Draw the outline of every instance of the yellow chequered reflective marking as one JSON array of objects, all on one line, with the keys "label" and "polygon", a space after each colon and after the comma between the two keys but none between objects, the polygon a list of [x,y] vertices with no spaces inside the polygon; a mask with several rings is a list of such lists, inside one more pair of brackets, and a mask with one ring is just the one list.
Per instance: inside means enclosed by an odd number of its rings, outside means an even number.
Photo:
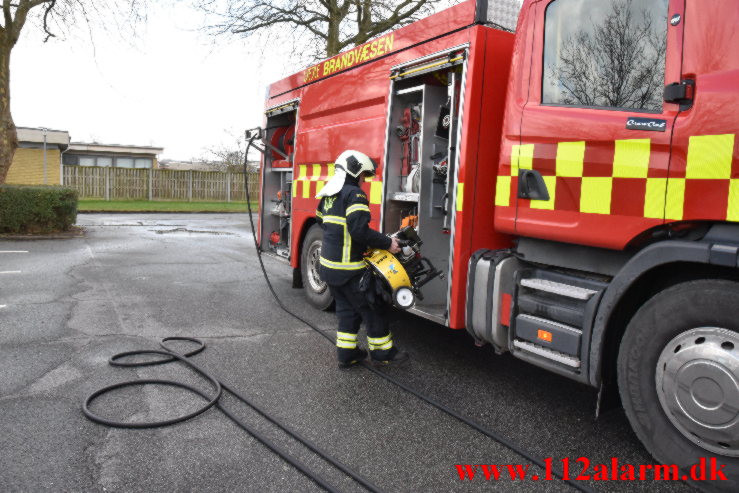
[{"label": "yellow chequered reflective marking", "polygon": [[739,222],[739,179],[732,179],[730,182],[729,199],[728,201],[727,218],[728,221],[732,221]]},{"label": "yellow chequered reflective marking", "polygon": [[[310,184],[306,182],[307,178],[307,171],[308,165],[299,165],[299,172],[297,180],[298,182],[302,182],[302,198],[310,198]],[[294,194],[295,197],[298,194]]]},{"label": "yellow chequered reflective marking", "polygon": [[527,169],[529,170],[533,168],[534,144],[527,144],[523,145],[512,145],[511,166],[511,176],[517,176],[519,169]]},{"label": "yellow chequered reflective marking", "polygon": [[686,179],[730,179],[735,136],[733,134],[723,135],[696,136],[690,137],[687,162]]},{"label": "yellow chequered reflective marking", "polygon": [[456,211],[458,212],[462,212],[463,210],[464,196],[464,183],[459,183],[457,184],[456,207]]},{"label": "yellow chequered reflective marking", "polygon": [[312,167],[312,173],[311,180],[313,181],[317,181],[320,179],[322,172],[322,166],[319,164],[313,164]]},{"label": "yellow chequered reflective marking", "polygon": [[685,179],[679,178],[671,178],[668,180],[665,212],[665,218],[669,220],[683,220],[685,189]]},{"label": "yellow chequered reflective marking", "polygon": [[496,185],[495,206],[510,206],[511,190],[512,176],[498,176],[497,179]]},{"label": "yellow chequered reflective marking", "polygon": [[583,177],[583,168],[585,149],[585,141],[580,142],[562,142],[558,144],[556,162],[556,176],[563,177]]},{"label": "yellow chequered reflective marking", "polygon": [[620,178],[647,178],[649,167],[651,151],[651,139],[631,139],[629,140],[617,140],[615,143],[615,151],[613,167],[613,177]]},{"label": "yellow chequered reflective marking", "polygon": [[607,177],[584,177],[582,180],[580,206],[580,211],[584,213],[606,214],[610,214],[613,178]]},{"label": "yellow chequered reflective marking", "polygon": [[372,181],[370,185],[370,204],[381,204],[382,200],[382,181]]},{"label": "yellow chequered reflective marking", "polygon": [[665,204],[667,188],[667,178],[647,178],[644,214],[644,218],[662,219],[664,218],[665,210]]},{"label": "yellow chequered reflective marking", "polygon": [[327,164],[328,170],[327,176],[330,178],[334,176],[335,170],[335,164],[333,163]]},{"label": "yellow chequered reflective marking", "polygon": [[530,206],[532,209],[549,210],[554,210],[555,206],[557,176],[542,176],[543,179],[550,197],[549,201],[539,200],[531,200]]}]

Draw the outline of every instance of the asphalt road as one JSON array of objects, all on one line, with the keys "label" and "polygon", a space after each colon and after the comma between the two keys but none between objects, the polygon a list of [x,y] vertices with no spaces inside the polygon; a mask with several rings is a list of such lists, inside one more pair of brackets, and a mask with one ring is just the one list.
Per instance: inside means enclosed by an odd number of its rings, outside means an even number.
[{"label": "asphalt road", "polygon": [[[80,215],[79,224],[87,228],[86,239],[0,242],[0,397],[0,491],[199,491],[321,491],[314,484],[214,409],[188,422],[159,430],[109,429],[86,420],[79,409],[84,396],[104,385],[135,377],[176,378],[209,389],[205,383],[177,364],[141,369],[123,369],[107,366],[107,359],[116,352],[156,347],[160,338],[176,335],[203,338],[209,347],[194,359],[389,492],[504,491],[577,491],[560,481],[459,480],[455,464],[526,464],[530,461],[363,369],[337,370],[334,346],[276,307],[261,278],[245,215]],[[594,420],[596,391],[505,356],[495,356],[489,348],[476,348],[468,335],[398,312],[391,316],[396,343],[411,352],[412,362],[407,367],[387,370],[399,379],[513,441],[537,457],[559,459],[586,457],[593,463],[649,464],[653,461],[632,432],[623,413],[616,411]],[[100,399],[94,409],[107,416],[135,421],[179,415],[200,405],[199,399],[179,390],[149,386],[126,389]],[[226,397],[225,406],[279,443],[344,491],[364,491],[234,399]],[[287,304],[328,332],[334,330],[334,315],[313,310],[292,286],[289,266],[271,259],[265,262],[276,288]],[[597,491],[694,491],[684,483],[597,481],[587,484]],[[544,472],[532,467],[530,475]]]}]

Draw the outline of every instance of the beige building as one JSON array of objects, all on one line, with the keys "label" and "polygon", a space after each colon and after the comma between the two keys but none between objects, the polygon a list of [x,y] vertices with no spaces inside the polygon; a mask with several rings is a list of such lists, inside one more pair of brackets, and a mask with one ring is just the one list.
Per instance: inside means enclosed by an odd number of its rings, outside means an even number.
[{"label": "beige building", "polygon": [[165,149],[158,147],[126,145],[75,142],[70,144],[68,151],[64,153],[62,160],[65,166],[102,167],[132,168],[145,169],[158,168],[158,157]]},{"label": "beige building", "polygon": [[70,137],[67,131],[52,130],[40,128],[17,127],[19,145],[16,151],[6,179],[6,184],[41,185],[45,184],[52,185],[60,185],[62,180],[62,155],[70,146]]}]

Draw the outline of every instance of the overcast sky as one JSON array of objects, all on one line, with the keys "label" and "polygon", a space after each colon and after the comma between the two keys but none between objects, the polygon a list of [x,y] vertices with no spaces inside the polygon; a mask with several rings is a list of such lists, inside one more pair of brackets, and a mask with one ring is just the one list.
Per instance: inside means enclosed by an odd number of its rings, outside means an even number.
[{"label": "overcast sky", "polygon": [[234,137],[246,129],[260,124],[266,85],[300,68],[284,62],[278,46],[262,57],[258,49],[249,49],[246,42],[220,39],[215,46],[212,39],[198,31],[202,21],[201,14],[181,5],[152,5],[148,10],[148,22],[139,30],[138,39],[125,40],[115,34],[95,33],[93,46],[88,35],[78,28],[78,35],[44,44],[37,28],[27,29],[13,54],[11,70],[11,108],[17,126],[42,127],[69,131],[73,141],[95,141],[104,143],[164,146],[164,158],[186,159],[201,157],[206,148],[222,145],[233,145]]},{"label": "overcast sky", "polygon": [[90,37],[84,25],[78,25],[64,40],[53,38],[44,45],[40,29],[27,25],[11,59],[11,106],[16,125],[69,131],[73,141],[156,146],[165,148],[162,157],[187,160],[205,156],[209,148],[234,147],[236,138],[244,130],[261,124],[266,85],[302,69],[305,63],[289,62],[289,56],[295,48],[291,43],[270,39],[238,40],[214,39],[201,32],[203,16],[189,7],[190,2],[160,0],[149,4],[147,22],[139,28],[137,36],[126,39],[115,32],[96,32]]}]

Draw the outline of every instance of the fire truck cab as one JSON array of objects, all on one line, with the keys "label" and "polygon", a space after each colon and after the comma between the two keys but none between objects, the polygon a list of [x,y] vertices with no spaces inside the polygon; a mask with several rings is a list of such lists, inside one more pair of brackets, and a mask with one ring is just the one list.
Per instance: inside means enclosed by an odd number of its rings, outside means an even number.
[{"label": "fire truck cab", "polygon": [[734,0],[524,0],[470,0],[321,62],[269,86],[263,140],[270,145],[261,168],[260,248],[291,263],[295,287],[303,287],[312,305],[325,310],[332,301],[317,272],[322,235],[315,218],[316,193],[333,173],[333,159],[348,148],[366,153],[379,164],[377,176],[365,184],[375,228],[389,234],[413,224],[423,240],[423,254],[446,275],[427,284],[411,312],[454,329],[466,329],[474,341],[601,390],[601,404],[618,395],[636,433],[656,459],[686,470],[702,457],[715,456],[732,471],[729,480],[701,488],[739,491],[739,158],[739,119],[734,105],[739,95],[739,3]]}]

